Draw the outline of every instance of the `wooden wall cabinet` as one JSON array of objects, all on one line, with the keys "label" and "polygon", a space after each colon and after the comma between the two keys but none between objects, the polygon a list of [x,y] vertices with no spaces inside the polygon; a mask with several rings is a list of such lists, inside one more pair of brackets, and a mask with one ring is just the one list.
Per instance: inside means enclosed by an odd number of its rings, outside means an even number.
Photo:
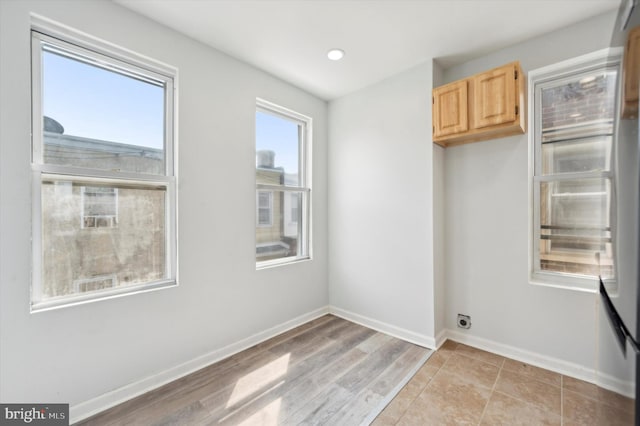
[{"label": "wooden wall cabinet", "polygon": [[491,70],[433,89],[433,140],[444,147],[525,133],[525,96],[524,77],[519,62],[513,62]]},{"label": "wooden wall cabinet", "polygon": [[638,117],[639,90],[638,89],[640,77],[640,26],[634,28],[629,31],[625,48],[623,63],[623,79],[622,77],[623,87],[622,89],[623,97],[621,108],[621,115],[623,119],[633,119]]}]

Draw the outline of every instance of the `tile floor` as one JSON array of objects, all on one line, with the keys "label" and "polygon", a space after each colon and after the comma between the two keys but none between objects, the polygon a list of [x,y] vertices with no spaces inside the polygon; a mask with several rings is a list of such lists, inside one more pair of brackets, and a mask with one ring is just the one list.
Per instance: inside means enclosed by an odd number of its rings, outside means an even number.
[{"label": "tile floor", "polygon": [[588,383],[448,340],[427,362],[374,421],[373,426],[390,425],[565,425],[633,425],[633,400]]}]

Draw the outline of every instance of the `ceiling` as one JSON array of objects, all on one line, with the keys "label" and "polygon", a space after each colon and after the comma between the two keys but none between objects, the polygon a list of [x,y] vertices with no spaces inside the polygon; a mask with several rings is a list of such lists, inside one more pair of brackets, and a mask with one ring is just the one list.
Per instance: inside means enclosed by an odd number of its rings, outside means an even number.
[{"label": "ceiling", "polygon": [[[453,65],[617,8],[621,0],[114,0],[124,6],[291,83],[323,99],[331,100],[367,86],[433,58],[446,68]],[[336,47],[346,50],[346,56],[339,62],[327,60],[327,50]]]}]

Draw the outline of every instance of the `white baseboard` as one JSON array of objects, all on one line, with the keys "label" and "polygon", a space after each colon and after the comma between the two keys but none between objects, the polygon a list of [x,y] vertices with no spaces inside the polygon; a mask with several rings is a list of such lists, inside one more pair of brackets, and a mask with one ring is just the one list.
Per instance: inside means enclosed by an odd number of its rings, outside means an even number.
[{"label": "white baseboard", "polygon": [[436,343],[436,348],[438,349],[444,344],[447,339],[448,331],[447,329],[444,329],[440,331],[436,337],[435,341]]},{"label": "white baseboard", "polygon": [[329,309],[329,313],[372,329],[415,344],[430,349],[436,349],[436,340],[432,337],[428,336],[408,330],[370,318],[336,307],[330,305]]},{"label": "white baseboard", "polygon": [[465,344],[516,360],[565,375],[592,383],[604,388],[626,396],[631,398],[635,398],[635,386],[633,382],[629,381],[623,381],[613,376],[601,373],[594,369],[588,368],[581,365],[514,347],[489,340],[481,337],[473,336],[454,330],[448,329],[446,333],[447,338]]},{"label": "white baseboard", "polygon": [[159,373],[127,385],[81,403],[70,406],[70,423],[75,423],[128,400],[152,390],[191,373],[201,369],[284,332],[329,313],[329,307],[326,306],[305,314],[229,345],[163,371]]}]

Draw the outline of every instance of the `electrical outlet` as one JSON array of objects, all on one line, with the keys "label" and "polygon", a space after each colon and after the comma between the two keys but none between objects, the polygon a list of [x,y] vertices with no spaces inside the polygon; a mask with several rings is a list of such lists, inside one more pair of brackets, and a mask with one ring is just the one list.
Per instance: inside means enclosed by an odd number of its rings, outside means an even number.
[{"label": "electrical outlet", "polygon": [[457,325],[459,328],[468,329],[471,327],[471,319],[469,315],[459,314],[458,313],[457,320]]}]

